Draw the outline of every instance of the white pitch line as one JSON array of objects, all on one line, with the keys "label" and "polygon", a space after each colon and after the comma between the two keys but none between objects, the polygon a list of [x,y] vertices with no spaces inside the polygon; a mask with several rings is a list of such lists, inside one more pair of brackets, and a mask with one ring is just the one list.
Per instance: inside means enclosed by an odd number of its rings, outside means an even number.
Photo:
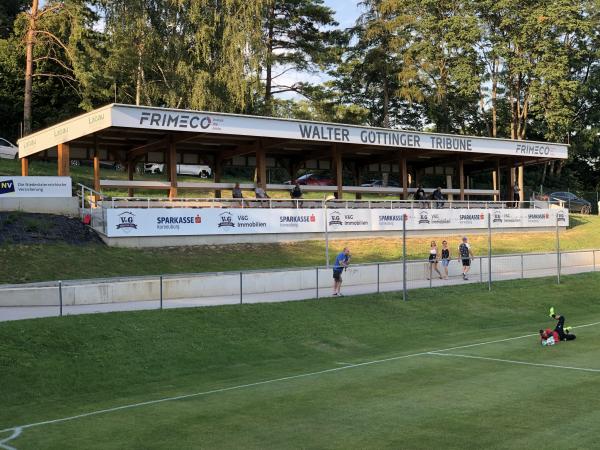
[{"label": "white pitch line", "polygon": [[14,427],[16,428],[12,429],[13,433],[9,436],[1,440],[0,441],[0,448],[7,450],[17,450],[13,447],[8,445],[7,442],[8,442],[15,439],[20,435],[22,431],[22,427]]},{"label": "white pitch line", "polygon": [[442,356],[463,358],[483,360],[496,362],[500,362],[523,365],[551,368],[574,370],[580,371],[591,372],[600,372],[600,369],[586,368],[567,366],[548,364],[540,363],[536,363],[521,361],[487,357],[459,354],[447,353],[433,352],[429,352],[428,355]]},{"label": "white pitch line", "polygon": [[[539,334],[535,333],[520,336],[458,346],[442,349],[421,352],[359,363],[307,373],[278,378],[240,385],[206,391],[164,398],[114,407],[66,417],[7,428],[0,431],[2,433],[13,432],[12,436],[1,441],[0,442],[5,449],[7,448],[6,442],[12,440],[20,435],[22,430],[39,426],[59,423],[128,409],[191,398],[206,395],[236,390],[279,382],[286,381],[346,370],[354,368],[382,363],[431,354],[435,352],[444,352],[459,349],[469,348],[537,336]],[[580,328],[592,326],[600,324],[600,322],[587,324],[578,326],[572,328]],[[14,450],[11,446],[7,450]]]}]

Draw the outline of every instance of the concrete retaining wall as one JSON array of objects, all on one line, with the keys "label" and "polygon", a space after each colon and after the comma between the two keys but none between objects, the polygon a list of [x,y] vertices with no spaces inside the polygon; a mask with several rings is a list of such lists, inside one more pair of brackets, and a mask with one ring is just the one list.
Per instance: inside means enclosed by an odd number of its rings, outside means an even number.
[{"label": "concrete retaining wall", "polygon": [[79,203],[77,197],[61,197],[19,198],[15,197],[11,198],[0,198],[0,211],[17,211],[33,213],[39,213],[65,215],[71,217],[75,217],[79,215]]},{"label": "concrete retaining wall", "polygon": [[[206,245],[219,245],[245,243],[278,243],[295,242],[311,240],[322,240],[326,237],[324,233],[288,233],[224,235],[182,236],[115,237],[107,237],[103,231],[103,223],[100,219],[101,212],[97,212],[94,227],[106,244],[114,247],[137,248],[149,248]],[[337,232],[328,234],[330,240],[365,239],[388,237],[397,238],[401,237],[401,232],[383,230],[364,232],[359,231],[347,232]],[[454,236],[488,234],[488,229],[470,229],[431,230],[409,231],[409,237],[422,236],[433,237],[439,234],[445,237]],[[495,228],[493,233],[537,233],[556,232],[556,227],[541,227],[537,228]],[[561,227],[562,231],[566,227]]]},{"label": "concrete retaining wall", "polygon": [[[160,299],[160,282],[158,276],[132,278],[65,282],[62,288],[63,306],[156,300]],[[255,294],[316,289],[317,275],[320,289],[330,289],[332,282],[332,269],[318,268],[308,268],[295,270],[248,272],[242,274],[243,294]],[[230,272],[192,275],[170,276],[163,278],[163,296],[164,300],[175,299],[206,298],[237,296],[240,292],[240,273]],[[518,279],[522,270],[524,276],[540,276],[544,270],[548,276],[556,272],[556,254],[533,254],[498,256],[492,258],[492,272],[494,280],[509,274]],[[45,284],[38,283],[27,285],[8,285],[0,287],[0,306],[55,306],[59,304],[59,291],[56,283]],[[368,265],[353,265],[343,274],[344,286],[376,285],[378,278],[381,284],[402,282],[403,263],[394,262]],[[561,254],[561,265],[563,269],[583,266],[594,267],[595,259],[594,250]],[[429,265],[426,261],[409,261],[406,268],[406,279],[409,286],[411,282],[421,282],[427,278]],[[470,275],[472,279],[486,279],[488,272],[488,258],[478,258],[473,261]],[[460,262],[455,260],[449,266],[449,276],[460,276],[462,268]]]}]

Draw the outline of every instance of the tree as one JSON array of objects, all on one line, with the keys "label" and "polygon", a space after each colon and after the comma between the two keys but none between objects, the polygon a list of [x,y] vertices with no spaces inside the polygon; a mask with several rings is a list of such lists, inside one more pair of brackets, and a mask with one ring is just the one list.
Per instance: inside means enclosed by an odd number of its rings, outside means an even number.
[{"label": "tree", "polygon": [[399,73],[400,87],[399,94],[409,100],[423,101],[429,120],[435,124],[437,131],[444,132],[464,129],[468,126],[467,121],[477,115],[476,110],[481,69],[478,63],[476,46],[480,38],[480,31],[472,6],[472,2],[451,0],[383,0],[380,7],[383,12],[393,17],[394,28],[393,33],[407,38],[395,40],[395,50],[402,56],[403,62]]},{"label": "tree", "polygon": [[[364,10],[354,26],[349,31],[352,44],[346,49],[342,61],[331,74],[335,78],[329,84],[338,99],[338,104],[345,105],[346,111],[350,111],[355,118],[364,116],[367,124],[383,127],[398,127],[419,128],[423,125],[420,117],[421,109],[413,98],[407,99],[398,94],[401,89],[401,81],[398,75],[403,64],[402,44],[406,42],[407,36],[399,33],[392,16],[381,11],[381,0],[367,0],[360,4]],[[356,115],[357,106],[367,113]]]},{"label": "tree", "polygon": [[82,101],[84,97],[83,90],[93,88],[89,82],[90,74],[85,72],[91,67],[86,60],[94,54],[95,42],[91,42],[96,36],[93,30],[95,15],[84,1],[75,0],[65,1],[48,1],[39,9],[37,0],[33,0],[31,10],[20,15],[15,22],[15,34],[25,37],[25,78],[23,100],[23,132],[26,136],[32,131],[34,79],[55,80],[61,84],[54,89],[70,90]]},{"label": "tree", "polygon": [[0,4],[0,39],[5,39],[9,37],[13,30],[13,24],[16,18],[21,12],[25,11],[28,5],[28,0],[3,0]]},{"label": "tree", "polygon": [[257,96],[258,80],[256,76],[260,62],[259,50],[261,46],[262,15],[266,4],[266,0],[247,1],[243,0],[190,0],[189,20],[193,25],[193,44],[191,48],[193,59],[191,96],[189,102],[191,107],[218,111],[237,112],[249,111]]},{"label": "tree", "polygon": [[[265,4],[263,24],[263,49],[264,55],[261,67],[265,70],[264,83],[264,113],[271,116],[273,109],[273,95],[291,91],[306,95],[306,83],[298,83],[287,85],[279,81],[284,74],[290,71],[300,71],[305,72],[317,69],[323,70],[333,63],[339,55],[339,46],[343,43],[344,35],[340,30],[328,30],[324,28],[338,26],[334,19],[334,11],[324,5],[322,0],[267,0]],[[279,68],[279,73],[273,74]]]}]

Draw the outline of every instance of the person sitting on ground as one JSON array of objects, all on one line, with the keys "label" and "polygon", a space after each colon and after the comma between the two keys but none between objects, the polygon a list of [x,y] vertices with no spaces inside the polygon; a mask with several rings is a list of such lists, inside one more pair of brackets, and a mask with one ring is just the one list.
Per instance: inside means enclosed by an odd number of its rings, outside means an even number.
[{"label": "person sitting on ground", "polygon": [[436,200],[436,208],[441,208],[444,206],[444,202],[445,198],[442,192],[441,187],[437,187],[437,189],[433,192],[432,196],[433,200]]},{"label": "person sitting on ground", "polygon": [[555,314],[554,307],[550,307],[550,317],[551,317],[558,321],[556,326],[553,330],[549,328],[544,330],[540,329],[539,332],[540,333],[541,345],[545,346],[552,345],[556,344],[561,341],[566,341],[575,340],[576,336],[570,333],[571,327],[564,327],[565,321],[565,317],[561,315]]},{"label": "person sitting on ground", "polygon": [[236,183],[232,191],[232,198],[238,199],[243,198],[243,194],[239,183]]},{"label": "person sitting on ground", "polygon": [[261,186],[257,184],[255,188],[255,197],[258,199],[266,199],[270,198],[266,192]]}]

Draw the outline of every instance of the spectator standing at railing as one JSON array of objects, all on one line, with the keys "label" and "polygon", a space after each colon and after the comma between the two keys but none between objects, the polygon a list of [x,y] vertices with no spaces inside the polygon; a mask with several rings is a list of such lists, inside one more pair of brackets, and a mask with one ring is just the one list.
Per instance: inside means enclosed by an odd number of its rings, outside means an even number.
[{"label": "spectator standing at railing", "polygon": [[348,267],[350,258],[350,252],[348,247],[345,247],[342,252],[338,254],[335,260],[333,268],[333,277],[334,281],[333,290],[333,296],[341,296],[342,272]]},{"label": "spectator standing at railing", "polygon": [[436,208],[443,208],[445,199],[443,194],[442,193],[441,187],[437,187],[435,191],[433,192],[432,197],[435,201],[436,200],[435,204]]},{"label": "spectator standing at railing", "polygon": [[232,198],[236,199],[240,199],[243,198],[243,194],[239,183],[236,183],[232,191]]},{"label": "spectator standing at railing", "polygon": [[471,263],[471,259],[474,258],[473,252],[471,246],[468,242],[468,238],[466,236],[462,238],[462,242],[459,246],[459,256],[462,262],[462,266],[463,268],[462,272],[463,280],[468,280],[468,274],[470,270]]},{"label": "spectator standing at railing", "polygon": [[514,208],[518,208],[519,207],[520,197],[520,189],[519,185],[517,181],[515,181],[513,189],[514,194],[513,196],[514,204]]}]

